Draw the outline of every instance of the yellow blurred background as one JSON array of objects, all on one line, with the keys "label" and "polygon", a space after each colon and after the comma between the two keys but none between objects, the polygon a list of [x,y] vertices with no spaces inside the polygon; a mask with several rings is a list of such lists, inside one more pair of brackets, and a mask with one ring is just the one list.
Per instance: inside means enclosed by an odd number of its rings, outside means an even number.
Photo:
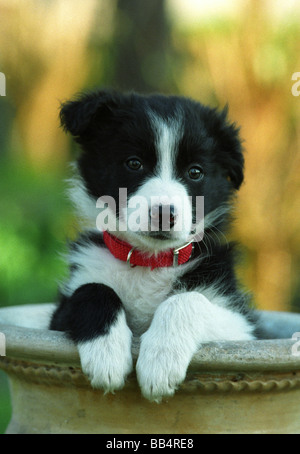
[{"label": "yellow blurred background", "polygon": [[256,0],[225,1],[219,0],[46,0],[0,0],[0,71],[6,76],[6,96],[0,97],[0,247],[0,305],[45,301],[56,299],[56,282],[65,272],[64,266],[57,257],[67,235],[73,232],[73,217],[63,194],[62,180],[67,174],[67,163],[74,153],[70,139],[59,128],[58,115],[59,103],[71,97],[74,93],[99,86],[187,95],[214,106],[222,107],[228,102],[230,118],[240,125],[246,153],[246,174],[236,207],[236,219],[231,236],[242,243],[243,257],[238,272],[244,285],[253,292],[255,303],[261,309],[300,310],[300,187],[299,183],[300,163],[300,97],[292,95],[292,75],[300,70],[300,10],[298,1]]},{"label": "yellow blurred background", "polygon": [[[300,181],[300,89],[297,84],[300,68],[300,2],[296,0],[143,0],[0,0],[0,306],[56,300],[57,283],[68,270],[60,255],[65,249],[66,238],[75,234],[76,220],[65,197],[63,180],[68,174],[68,162],[73,159],[75,151],[71,141],[59,127],[58,115],[60,102],[70,98],[74,93],[96,87],[110,87],[149,93],[155,91],[185,95],[221,108],[228,102],[230,118],[240,125],[245,149],[246,167],[245,182],[241,189],[236,206],[236,219],[230,236],[241,242],[243,255],[237,270],[244,286],[253,292],[255,304],[260,309],[300,311]],[[0,434],[5,430],[11,412],[7,381],[0,372]]]}]

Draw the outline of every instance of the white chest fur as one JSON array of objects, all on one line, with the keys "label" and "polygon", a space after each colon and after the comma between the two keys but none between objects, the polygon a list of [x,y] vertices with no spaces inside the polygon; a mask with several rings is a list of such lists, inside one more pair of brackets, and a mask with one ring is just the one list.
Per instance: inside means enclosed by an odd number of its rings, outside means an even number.
[{"label": "white chest fur", "polygon": [[165,268],[152,269],[141,267],[135,267],[131,268],[128,264],[114,258],[107,249],[99,247],[93,244],[87,244],[70,253],[69,262],[78,266],[78,267],[64,288],[64,293],[69,296],[79,287],[88,283],[100,283],[109,286],[114,290],[121,300],[125,308],[128,325],[136,335],[140,335],[147,330],[151,322],[154,313],[160,303],[164,301],[171,292],[175,282],[178,278],[186,269],[190,265],[184,265],[179,268],[175,269],[171,267]]}]

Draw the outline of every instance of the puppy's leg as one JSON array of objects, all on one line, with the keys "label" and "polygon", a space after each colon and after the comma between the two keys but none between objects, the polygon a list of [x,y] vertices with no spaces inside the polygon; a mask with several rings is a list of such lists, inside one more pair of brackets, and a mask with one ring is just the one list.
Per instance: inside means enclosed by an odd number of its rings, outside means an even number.
[{"label": "puppy's leg", "polygon": [[107,392],[122,388],[125,382],[125,378],[132,369],[131,342],[132,334],[126,323],[125,313],[120,300],[113,290],[105,285],[92,283],[81,286],[69,297],[63,297],[62,303],[53,317],[50,328],[53,329],[66,331],[78,347],[83,372],[89,377],[92,385],[97,388],[102,388]]},{"label": "puppy's leg", "polygon": [[248,340],[253,339],[252,328],[244,316],[238,313],[212,303],[200,293],[196,292],[177,294],[169,298],[159,306],[155,314],[150,327],[142,336],[139,357],[137,363],[137,375],[143,395],[150,400],[159,402],[163,396],[172,396],[179,384],[185,379],[187,368],[193,355],[199,348],[203,342],[218,340]]}]

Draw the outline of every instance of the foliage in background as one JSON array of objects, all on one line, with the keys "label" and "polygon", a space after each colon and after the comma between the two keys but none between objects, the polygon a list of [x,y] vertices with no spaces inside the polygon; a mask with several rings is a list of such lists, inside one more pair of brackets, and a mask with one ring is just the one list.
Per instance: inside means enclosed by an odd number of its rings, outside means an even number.
[{"label": "foliage in background", "polygon": [[64,196],[64,191],[61,174],[41,173],[30,167],[26,163],[7,161],[3,159],[0,162],[0,214],[0,299],[1,305],[6,305],[37,302],[55,301],[57,296],[57,283],[66,272],[66,266],[61,256],[65,249],[65,244],[68,233],[72,231],[72,223],[69,204]]},{"label": "foliage in background", "polygon": [[275,19],[266,8],[269,2],[252,0],[236,20],[208,22],[195,29],[175,30],[174,35],[174,45],[181,53],[183,60],[179,74],[180,87],[188,95],[222,107],[228,102],[230,117],[241,126],[241,135],[244,141],[246,163],[245,182],[239,194],[237,210],[237,221],[234,226],[233,235],[243,244],[246,259],[239,269],[243,281],[253,290],[258,307],[263,309],[288,310],[297,306],[299,302],[300,224],[300,186],[299,182],[300,162],[300,99],[291,96],[292,74],[300,68],[300,46],[297,16]]},{"label": "foliage in background", "polygon": [[[75,234],[74,219],[64,193],[63,179],[67,174],[67,161],[72,158],[71,141],[59,128],[58,115],[60,102],[69,98],[75,93],[98,85],[146,92],[157,91],[187,95],[209,104],[222,107],[229,102],[231,119],[240,125],[246,151],[246,180],[240,192],[237,207],[237,220],[231,234],[243,244],[245,260],[238,269],[244,283],[253,291],[258,308],[281,310],[300,309],[300,184],[300,99],[291,95],[292,74],[300,70],[299,8],[291,15],[275,16],[270,0],[248,0],[236,15],[205,19],[189,28],[179,19],[173,21],[170,6],[176,0],[50,0],[0,0],[0,71],[6,75],[7,97],[0,97],[0,306],[56,300],[57,282],[67,273],[66,266],[58,254],[65,251],[65,239]],[[10,412],[5,382],[0,373],[0,433],[7,423]]]},{"label": "foliage in background", "polygon": [[86,0],[55,0],[48,2],[29,0],[25,2],[0,0],[1,42],[0,69],[7,76],[7,99],[0,98],[0,157],[5,155],[7,163],[1,166],[1,215],[0,227],[1,255],[0,304],[53,299],[55,274],[61,275],[61,265],[57,263],[56,253],[65,232],[65,204],[60,185],[61,174],[70,156],[70,139],[59,129],[58,118],[59,104],[76,92],[97,86],[179,93],[222,108],[228,101],[230,108],[230,117],[240,125],[246,151],[246,181],[240,193],[233,235],[244,245],[245,261],[238,269],[243,281],[254,292],[258,308],[289,310],[298,302],[300,250],[300,195],[299,182],[300,160],[299,146],[300,99],[291,95],[291,75],[300,69],[299,10],[292,16],[274,17],[268,0],[248,0],[238,15],[204,21],[192,27],[183,27],[180,21],[173,22],[165,0],[142,3],[138,0]]},{"label": "foliage in background", "polygon": [[7,378],[4,372],[0,371],[0,434],[3,434],[6,429],[8,423],[11,415],[11,407],[10,398],[8,392],[8,387]]}]

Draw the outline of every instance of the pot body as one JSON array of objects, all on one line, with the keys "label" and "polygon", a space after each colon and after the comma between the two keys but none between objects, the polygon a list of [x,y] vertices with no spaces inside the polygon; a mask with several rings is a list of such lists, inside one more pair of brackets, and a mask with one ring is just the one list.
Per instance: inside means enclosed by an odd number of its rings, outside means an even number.
[{"label": "pot body", "polygon": [[[0,357],[0,366],[9,376],[12,400],[13,414],[6,433],[11,434],[220,434],[295,434],[300,432],[300,357],[292,354],[295,341],[283,340],[213,343],[204,346],[192,360],[186,379],[174,396],[158,404],[149,402],[142,397],[134,372],[128,379],[124,389],[113,394],[104,395],[103,391],[93,389],[81,371],[78,353],[74,346],[63,334],[40,329],[34,329],[18,325],[4,324],[0,309],[0,331],[6,335],[7,345],[6,356]],[[132,352],[135,359],[138,354],[138,347]]]},{"label": "pot body", "polygon": [[236,371],[231,373],[189,373],[184,383],[173,397],[159,404],[149,402],[142,397],[134,375],[130,377],[124,389],[114,394],[104,395],[101,390],[93,390],[79,369],[70,367],[59,367],[6,359],[2,361],[1,367],[9,374],[13,408],[13,417],[5,433],[12,434],[101,434],[220,434],[257,433],[261,434],[292,433],[300,433],[300,373],[244,373]]}]

